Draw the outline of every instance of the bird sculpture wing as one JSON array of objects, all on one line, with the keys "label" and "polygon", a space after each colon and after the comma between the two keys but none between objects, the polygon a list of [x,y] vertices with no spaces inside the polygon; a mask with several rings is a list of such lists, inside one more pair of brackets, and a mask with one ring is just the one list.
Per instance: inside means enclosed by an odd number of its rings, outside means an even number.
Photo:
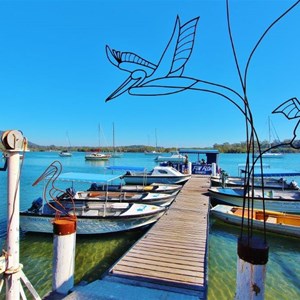
[{"label": "bird sculpture wing", "polygon": [[180,21],[179,17],[177,17],[173,33],[171,38],[159,62],[158,66],[153,75],[154,78],[173,76],[181,76],[184,70],[184,67],[188,60],[191,54],[193,48],[197,24],[199,17],[195,18],[180,26]]},{"label": "bird sculpture wing", "polygon": [[299,100],[295,97],[286,101],[277,107],[272,113],[281,113],[285,115],[287,119],[292,119],[299,118],[300,116],[300,104]]}]

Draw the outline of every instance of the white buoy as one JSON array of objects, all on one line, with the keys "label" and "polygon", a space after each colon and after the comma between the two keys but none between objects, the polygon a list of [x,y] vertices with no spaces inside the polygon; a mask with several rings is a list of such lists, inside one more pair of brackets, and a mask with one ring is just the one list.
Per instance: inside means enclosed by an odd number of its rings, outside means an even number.
[{"label": "white buoy", "polygon": [[53,267],[53,271],[52,290],[57,293],[67,295],[69,291],[73,288],[74,284],[75,255],[76,241],[76,219],[64,218],[60,218],[53,221],[54,244]]},{"label": "white buoy", "polygon": [[260,300],[264,299],[265,282],[266,272],[266,266],[268,259],[268,252],[269,248],[265,241],[259,238],[240,237],[238,241],[238,253],[237,272],[236,291],[235,300],[255,300]]}]

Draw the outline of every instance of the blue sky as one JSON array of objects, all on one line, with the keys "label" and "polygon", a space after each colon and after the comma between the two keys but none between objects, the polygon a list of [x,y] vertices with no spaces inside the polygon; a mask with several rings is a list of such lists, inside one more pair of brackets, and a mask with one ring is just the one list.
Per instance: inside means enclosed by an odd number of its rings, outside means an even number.
[{"label": "blue sky", "polygon": [[[120,70],[108,61],[105,51],[106,44],[116,50],[132,52],[157,65],[171,36],[178,14],[182,24],[199,16],[193,52],[185,68],[184,75],[225,85],[238,91],[242,92],[231,49],[226,22],[226,1],[172,0],[123,1],[119,0],[77,1],[43,1],[8,1],[0,0],[0,88],[1,108],[0,130],[20,129],[29,140],[38,144],[68,145],[67,134],[72,146],[79,145],[99,146],[98,128],[101,127],[100,145],[105,146],[112,145],[112,124],[115,124],[116,145],[131,145],[136,144],[155,145],[155,130],[159,145],[166,147],[206,147],[217,143],[246,141],[243,116],[231,103],[218,96],[196,91],[187,91],[173,95],[156,97],[135,96],[124,94],[106,103],[105,99],[128,77],[128,73]],[[255,53],[249,68],[247,85],[249,102],[259,136],[263,140],[268,138],[267,120],[273,109],[289,98],[300,97],[300,55],[299,46],[300,28],[299,24],[300,4],[271,30]],[[243,73],[248,56],[266,28],[296,1],[239,1],[230,1],[231,27],[240,66]],[[291,138],[296,121],[289,121],[281,114],[272,115],[272,121],[280,139]]]}]

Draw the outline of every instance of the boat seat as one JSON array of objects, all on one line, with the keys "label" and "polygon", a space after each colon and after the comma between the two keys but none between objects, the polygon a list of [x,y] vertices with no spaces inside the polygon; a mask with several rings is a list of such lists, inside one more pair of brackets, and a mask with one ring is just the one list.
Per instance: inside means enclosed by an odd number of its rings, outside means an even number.
[{"label": "boat seat", "polygon": [[277,219],[278,218],[274,217],[269,216],[266,221],[268,223],[276,224],[277,223]]}]

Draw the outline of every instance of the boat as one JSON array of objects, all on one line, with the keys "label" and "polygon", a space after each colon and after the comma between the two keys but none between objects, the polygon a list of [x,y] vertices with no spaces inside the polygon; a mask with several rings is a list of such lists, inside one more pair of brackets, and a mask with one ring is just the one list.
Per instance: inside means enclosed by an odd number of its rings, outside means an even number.
[{"label": "boat", "polygon": [[90,161],[106,161],[110,159],[111,158],[111,154],[100,152],[100,144],[101,128],[99,123],[98,127],[99,143],[99,151],[96,151],[85,155],[85,160]]},{"label": "boat", "polygon": [[[28,232],[51,233],[53,232],[52,222],[57,215],[61,217],[77,217],[77,234],[97,234],[110,233],[134,229],[155,223],[165,212],[167,207],[143,203],[130,203],[126,202],[121,198],[114,202],[110,202],[108,195],[104,196],[101,200],[98,195],[89,194],[89,192],[74,193],[72,188],[65,191],[56,187],[55,179],[77,182],[85,182],[88,180],[109,184],[120,177],[116,175],[110,175],[83,173],[66,173],[58,174],[61,164],[52,163],[41,176],[37,179],[33,185],[35,185],[43,179],[47,179],[48,181],[44,188],[44,200],[40,197],[33,201],[31,207],[24,211],[20,211],[20,227],[22,231]],[[46,200],[47,189],[51,200]],[[168,197],[172,196],[169,193]]]},{"label": "boat", "polygon": [[[281,158],[285,155],[283,153],[279,152],[275,152],[271,150],[267,151],[262,151],[261,156],[264,158]],[[272,134],[271,129],[271,120],[269,116],[268,119],[268,126],[269,132],[268,149],[271,149],[272,147],[271,138]],[[279,139],[273,125],[273,128],[275,132],[277,139],[278,142],[279,140]],[[256,152],[255,157],[259,157],[260,155],[261,154],[257,153]]]},{"label": "boat", "polygon": [[108,161],[111,157],[111,155],[109,154],[104,153],[100,152],[94,152],[92,153],[86,154],[85,156],[85,160],[92,161]]},{"label": "boat", "polygon": [[186,183],[190,179],[191,175],[189,174],[184,174],[178,171],[174,168],[169,166],[156,166],[149,172],[145,169],[136,167],[124,166],[108,166],[107,168],[111,170],[123,170],[128,171],[121,177],[125,183],[130,185],[135,184],[142,185],[146,185],[154,183],[173,184],[182,184]]},{"label": "boat", "polygon": [[[293,190],[299,190],[299,187],[296,181],[293,180],[289,182],[283,178],[279,178],[264,178],[263,182],[264,188],[268,189]],[[236,176],[229,176],[225,178],[222,178],[222,176],[211,176],[211,186],[233,187],[244,187],[245,183],[244,178]],[[258,178],[254,178],[253,185],[251,181],[250,180],[249,184],[251,187],[252,185],[256,188],[261,188],[262,186],[262,181],[260,177],[256,177]]]},{"label": "boat", "polygon": [[187,157],[184,155],[180,154],[177,152],[178,153],[173,153],[173,154],[169,156],[165,156],[161,155],[156,157],[154,160],[154,161],[159,162],[167,162],[176,163],[180,162],[184,163],[186,161]]},{"label": "boat", "polygon": [[[246,223],[249,218],[254,229],[264,230],[264,224],[263,220],[265,219],[265,227],[266,231],[268,231],[285,235],[300,237],[300,215],[282,213],[274,211],[265,211],[256,209],[250,210],[244,207],[244,221]],[[242,224],[243,208],[234,206],[226,205],[221,205],[219,204],[210,209],[211,214],[224,222],[240,226]]]},{"label": "boat", "polygon": [[155,128],[155,139],[156,143],[155,146],[155,150],[149,151],[144,151],[144,154],[147,155],[156,155],[156,156],[162,152],[160,152],[158,151],[157,140],[157,132]]},{"label": "boat", "polygon": [[[253,208],[258,209],[263,209],[263,201],[264,199],[265,209],[273,211],[300,214],[300,191],[288,190],[276,190],[264,189],[264,196],[261,189],[253,189]],[[212,187],[208,190],[210,196],[212,200],[216,200],[220,204],[227,204],[235,206],[243,206],[244,196],[244,188],[224,188]],[[251,189],[249,193],[245,195],[251,197],[252,193]]]},{"label": "boat", "polygon": [[71,157],[72,155],[72,153],[67,150],[62,150],[61,152],[60,150],[59,156],[62,157]]},{"label": "boat", "polygon": [[90,188],[87,190],[92,191],[101,191],[132,192],[137,192],[144,193],[142,192],[157,193],[161,193],[170,194],[181,191],[182,185],[174,184],[165,184],[153,183],[149,185],[135,185],[117,184],[103,185],[95,183],[92,183]]},{"label": "boat", "polygon": [[[86,202],[72,203],[71,201],[65,202],[63,207],[56,201],[52,201],[45,203],[39,208],[37,203],[33,204],[32,207],[25,211],[20,212],[20,229],[25,232],[48,233],[53,233],[53,227],[52,223],[58,212],[62,216],[76,216],[77,222],[77,234],[99,234],[112,233],[130,230],[146,226],[155,223],[165,212],[167,208],[154,205],[135,203],[130,204],[125,202],[113,203]],[[38,200],[42,200],[40,197]]]}]

